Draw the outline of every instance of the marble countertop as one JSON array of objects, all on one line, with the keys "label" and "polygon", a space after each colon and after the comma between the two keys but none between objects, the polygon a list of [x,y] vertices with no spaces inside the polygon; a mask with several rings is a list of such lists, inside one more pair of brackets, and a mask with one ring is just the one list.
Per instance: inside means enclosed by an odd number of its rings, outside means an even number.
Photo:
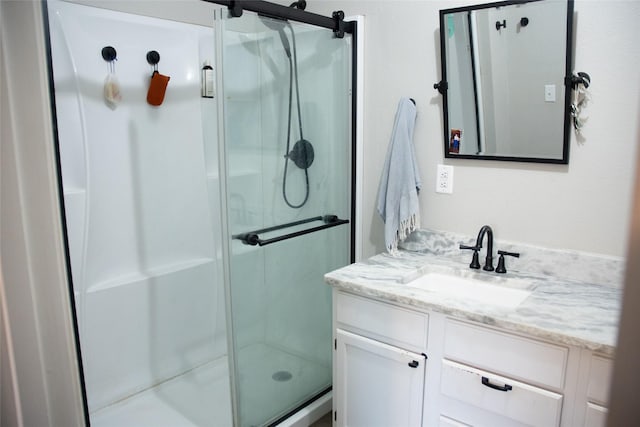
[{"label": "marble countertop", "polygon": [[[468,259],[464,264],[461,257],[447,256],[433,251],[419,252],[402,250],[395,256],[381,254],[326,274],[325,281],[337,289],[390,302],[398,303],[418,309],[432,310],[460,319],[464,319],[521,333],[562,344],[577,346],[612,356],[615,351],[623,287],[586,280],[577,280],[539,272],[508,271],[507,275],[468,269]],[[427,268],[445,269],[450,274],[473,278],[502,286],[524,287],[532,293],[518,306],[511,308],[488,302],[480,303],[472,297],[450,296],[434,291],[428,291],[405,284],[421,274]]]}]

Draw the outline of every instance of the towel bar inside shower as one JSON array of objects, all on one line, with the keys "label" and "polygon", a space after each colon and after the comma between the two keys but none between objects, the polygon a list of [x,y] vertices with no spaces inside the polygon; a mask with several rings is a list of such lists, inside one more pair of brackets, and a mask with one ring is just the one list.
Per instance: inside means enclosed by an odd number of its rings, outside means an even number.
[{"label": "towel bar inside shower", "polygon": [[[233,239],[241,240],[245,244],[254,246],[256,245],[263,246],[285,240],[341,225],[349,223],[349,220],[341,219],[335,215],[324,215],[291,222],[235,235],[232,236]],[[271,232],[303,224],[309,223],[316,221],[321,221],[325,223],[322,225],[272,238],[268,239],[260,239],[259,234]]]}]

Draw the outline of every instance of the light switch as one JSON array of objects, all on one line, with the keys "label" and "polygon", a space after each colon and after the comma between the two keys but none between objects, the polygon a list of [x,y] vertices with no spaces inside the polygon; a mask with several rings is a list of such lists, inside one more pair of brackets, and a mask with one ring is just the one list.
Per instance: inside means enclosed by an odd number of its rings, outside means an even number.
[{"label": "light switch", "polygon": [[545,102],[556,102],[556,86],[555,84],[551,84],[549,85],[545,85]]}]

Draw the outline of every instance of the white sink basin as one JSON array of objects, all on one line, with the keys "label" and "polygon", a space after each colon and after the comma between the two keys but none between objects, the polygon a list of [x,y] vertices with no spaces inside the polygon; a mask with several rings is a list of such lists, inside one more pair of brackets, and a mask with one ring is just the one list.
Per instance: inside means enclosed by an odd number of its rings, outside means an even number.
[{"label": "white sink basin", "polygon": [[[514,308],[521,304],[531,293],[531,291],[500,285],[488,283],[489,282],[468,277],[463,277],[435,272],[429,272],[412,281],[406,283],[406,286],[418,288],[441,294],[441,296],[464,299],[469,299],[482,304],[488,304],[508,308]],[[512,279],[512,281],[518,282],[522,282],[522,280]]]}]

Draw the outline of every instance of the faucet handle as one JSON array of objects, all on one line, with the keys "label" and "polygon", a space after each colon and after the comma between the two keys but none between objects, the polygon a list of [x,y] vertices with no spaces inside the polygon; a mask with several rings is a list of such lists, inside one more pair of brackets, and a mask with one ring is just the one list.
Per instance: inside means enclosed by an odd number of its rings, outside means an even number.
[{"label": "faucet handle", "polygon": [[499,257],[497,269],[496,267],[496,273],[500,273],[503,274],[507,272],[505,265],[504,255],[519,258],[520,254],[519,253],[503,251],[502,250],[498,250]]},{"label": "faucet handle", "polygon": [[470,268],[475,269],[480,269],[479,257],[478,252],[481,248],[478,246],[469,246],[460,244],[459,248],[465,250],[473,250],[473,254],[472,261],[469,266]]},{"label": "faucet handle", "polygon": [[500,250],[497,251],[499,255],[505,255],[514,257],[518,258],[520,257],[520,253],[511,252]]}]

